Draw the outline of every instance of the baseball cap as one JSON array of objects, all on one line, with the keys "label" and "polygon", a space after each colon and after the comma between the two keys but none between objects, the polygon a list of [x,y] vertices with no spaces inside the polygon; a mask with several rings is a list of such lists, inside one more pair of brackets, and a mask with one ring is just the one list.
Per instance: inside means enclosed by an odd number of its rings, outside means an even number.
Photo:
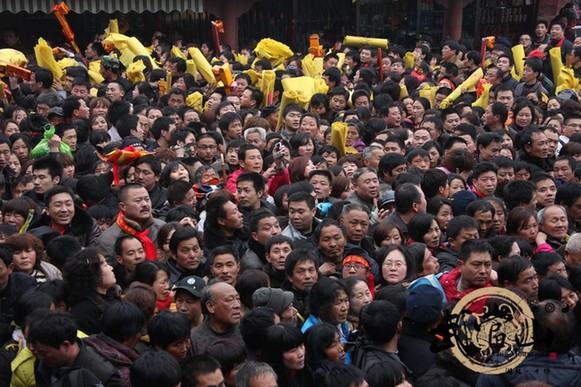
[{"label": "baseball cap", "polygon": [[179,290],[183,290],[187,291],[192,295],[197,298],[203,297],[201,291],[206,285],[205,281],[201,278],[197,276],[187,276],[178,281],[174,286],[172,290],[176,291]]},{"label": "baseball cap", "polygon": [[435,322],[442,309],[442,294],[440,290],[430,285],[420,285],[409,290],[409,293],[406,304],[407,317],[413,322],[422,325]]}]

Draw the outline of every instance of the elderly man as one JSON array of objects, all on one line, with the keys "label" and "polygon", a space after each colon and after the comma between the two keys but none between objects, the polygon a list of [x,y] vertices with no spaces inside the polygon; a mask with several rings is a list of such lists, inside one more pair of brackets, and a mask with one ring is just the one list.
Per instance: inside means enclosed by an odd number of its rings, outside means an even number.
[{"label": "elderly man", "polygon": [[562,252],[569,238],[568,229],[569,222],[568,221],[566,209],[559,205],[551,205],[540,210],[537,215],[537,220],[541,230],[542,231],[547,234],[547,243],[556,251]]},{"label": "elderly man", "polygon": [[206,318],[202,324],[192,330],[191,334],[192,352],[195,354],[203,354],[208,346],[218,340],[229,338],[236,339],[242,341],[239,330],[239,324],[241,316],[240,305],[240,296],[234,287],[224,282],[214,282],[205,287],[202,292],[202,310]]},{"label": "elderly man", "polygon": [[371,224],[376,223],[378,218],[378,210],[375,202],[379,195],[379,182],[377,174],[372,168],[364,167],[356,170],[353,174],[352,182],[353,184],[353,190],[346,200],[351,202],[360,204],[366,207],[370,213],[369,219]]},{"label": "elderly man", "polygon": [[581,234],[577,234],[571,236],[565,247],[564,256],[566,263],[567,267],[570,269],[580,264],[581,264]]}]

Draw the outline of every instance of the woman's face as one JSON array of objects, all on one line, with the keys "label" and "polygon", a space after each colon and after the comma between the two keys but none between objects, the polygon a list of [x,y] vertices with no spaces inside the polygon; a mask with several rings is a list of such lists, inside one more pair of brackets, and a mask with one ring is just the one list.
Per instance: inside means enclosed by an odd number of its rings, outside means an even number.
[{"label": "woman's face", "polygon": [[353,176],[353,174],[357,168],[357,166],[355,163],[349,162],[345,162],[344,164],[343,162],[342,168],[348,178],[351,180]]},{"label": "woman's face", "polygon": [[134,167],[130,167],[128,171],[125,179],[127,184],[136,182],[135,181],[135,169]]},{"label": "woman's face", "polygon": [[322,156],[327,162],[329,167],[335,165],[337,162],[337,154],[334,152],[324,152],[322,155]]},{"label": "woman's face", "polygon": [[12,117],[13,121],[14,121],[19,125],[20,123],[27,115],[25,111],[19,109],[14,112]]},{"label": "woman's face", "polygon": [[513,141],[511,137],[508,134],[504,133],[502,137],[503,138],[502,145],[503,148],[509,148],[509,149],[513,148]]},{"label": "woman's face", "polygon": [[563,303],[567,305],[570,309],[574,309],[576,305],[579,300],[579,297],[577,293],[573,290],[568,289],[564,288],[561,288],[561,303]]},{"label": "woman's face", "polygon": [[11,153],[9,159],[8,164],[10,168],[14,171],[16,176],[20,175],[21,169],[21,164],[19,159],[17,155],[13,153]]},{"label": "woman's face", "polygon": [[518,233],[518,237],[519,237],[527,241],[531,244],[535,242],[535,239],[538,233],[538,225],[536,219],[532,215],[528,220],[524,222]]},{"label": "woman's face", "polygon": [[25,142],[21,139],[17,139],[12,145],[12,151],[16,152],[16,153],[21,161],[23,160],[27,160],[28,158],[29,153],[29,149]]},{"label": "woman's face", "polygon": [[179,164],[178,163],[177,167],[172,170],[169,176],[171,182],[180,180],[189,181],[189,175],[188,171],[183,165]]},{"label": "woman's face", "polygon": [[438,165],[438,161],[440,157],[440,155],[436,147],[433,147],[428,150],[428,151],[430,162],[430,168],[434,168]]},{"label": "woman's face", "polygon": [[414,103],[413,99],[408,97],[403,100],[403,105],[404,103],[406,117],[409,117],[413,115],[413,103]]},{"label": "woman's face", "polygon": [[100,115],[98,115],[93,119],[92,126],[92,130],[108,130],[108,125],[106,120],[104,116]]},{"label": "woman's face", "polygon": [[283,363],[286,369],[293,371],[298,371],[303,369],[305,365],[305,348],[304,344],[300,344],[300,345],[287,351],[283,352]]},{"label": "woman's face", "polygon": [[460,179],[452,179],[450,182],[449,196],[452,197],[455,193],[466,189],[463,183]]},{"label": "woman's face", "polygon": [[75,165],[73,164],[69,164],[71,165],[64,166],[63,169],[63,177],[70,178],[74,177],[75,173]]},{"label": "woman's face", "polygon": [[414,118],[415,122],[420,122],[423,117],[425,110],[422,104],[418,101],[414,101],[412,105],[412,114]]},{"label": "woman's face", "polygon": [[553,98],[549,100],[547,104],[547,110],[556,110],[560,109],[560,105],[559,101],[555,98]]},{"label": "woman's face", "polygon": [[310,159],[305,167],[304,176],[307,180],[309,176],[311,171],[314,170],[314,165]]},{"label": "woman's face", "polygon": [[105,258],[101,255],[99,255],[100,260],[101,274],[101,281],[100,288],[106,290],[112,287],[116,284],[116,279],[113,270],[112,266],[110,266]]},{"label": "woman's face", "polygon": [[402,238],[400,232],[395,228],[393,228],[389,233],[387,237],[381,242],[381,246],[387,246],[391,244],[401,245],[402,243]]},{"label": "woman's face", "polygon": [[351,291],[352,295],[350,299],[350,309],[349,313],[356,316],[359,316],[361,309],[372,301],[372,296],[368,286],[364,281],[358,281],[353,287]]},{"label": "woman's face", "polygon": [[338,334],[336,334],[334,340],[331,345],[325,348],[324,352],[327,358],[332,361],[340,363],[343,363],[345,359],[345,353],[343,341],[342,343]]},{"label": "woman's face", "polygon": [[152,286],[156,294],[157,300],[162,301],[166,301],[170,293],[169,290],[169,279],[167,273],[163,270],[159,270],[156,275],[156,278]]},{"label": "woman's face", "polygon": [[348,146],[352,146],[355,142],[359,141],[360,139],[359,133],[356,127],[352,126],[348,126],[346,141],[346,145]]},{"label": "woman's face", "polygon": [[36,255],[36,251],[31,247],[27,247],[26,249],[19,251],[14,251],[13,256],[14,270],[28,274],[32,273],[37,259]]},{"label": "woman's face", "polygon": [[445,204],[441,206],[436,215],[436,219],[441,230],[445,231],[447,230],[447,226],[449,222],[453,217],[453,214],[451,206],[447,204]]},{"label": "woman's face", "polygon": [[503,206],[495,201],[491,201],[491,203],[495,209],[495,215],[493,218],[493,227],[495,231],[496,232],[500,234],[504,231],[506,224],[506,214]]},{"label": "woman's face", "polygon": [[300,156],[304,156],[313,157],[314,147],[313,141],[309,139],[306,144],[298,146],[298,153]]},{"label": "woman's face", "polygon": [[422,263],[422,267],[423,271],[422,270],[421,276],[424,276],[432,274],[436,274],[439,272],[440,266],[437,258],[433,256],[432,252],[428,249],[425,249],[424,258]]},{"label": "woman's face", "polygon": [[110,165],[109,164],[105,162],[100,162],[95,168],[95,175],[102,175],[110,171],[111,169]]},{"label": "woman's face", "polygon": [[92,109],[91,114],[91,115],[95,116],[99,115],[102,116],[106,116],[106,115],[108,111],[108,107],[105,105],[101,103],[99,103]]},{"label": "woman's face", "polygon": [[382,264],[382,275],[384,279],[389,285],[393,285],[401,283],[405,279],[407,272],[407,266],[404,255],[398,250],[394,250],[389,253],[385,258]]},{"label": "woman's face", "polygon": [[167,237],[162,246],[162,250],[167,253],[170,253],[169,246],[170,241],[175,231],[176,230],[170,230],[170,231],[167,236]]},{"label": "woman's face", "polygon": [[4,218],[3,223],[10,225],[14,227],[18,230],[20,229],[25,222],[25,216],[24,218],[21,214],[14,212],[6,212],[3,217]]},{"label": "woman's face", "polygon": [[329,323],[334,324],[340,324],[346,321],[348,316],[349,308],[349,299],[347,295],[344,290],[339,290],[330,311],[330,319]]},{"label": "woman's face", "polygon": [[184,77],[180,77],[172,86],[173,87],[186,91],[187,89],[186,83],[185,82],[183,78]]},{"label": "woman's face", "polygon": [[13,122],[9,122],[6,126],[4,132],[5,136],[9,137],[14,134],[20,132],[17,124]]},{"label": "woman's face", "polygon": [[530,108],[529,107],[525,107],[520,110],[517,114],[515,118],[515,122],[518,127],[523,128],[530,125],[532,122],[534,117],[532,112]]},{"label": "woman's face", "polygon": [[423,237],[423,242],[431,249],[437,248],[440,244],[441,230],[436,220],[433,220],[429,228]]}]

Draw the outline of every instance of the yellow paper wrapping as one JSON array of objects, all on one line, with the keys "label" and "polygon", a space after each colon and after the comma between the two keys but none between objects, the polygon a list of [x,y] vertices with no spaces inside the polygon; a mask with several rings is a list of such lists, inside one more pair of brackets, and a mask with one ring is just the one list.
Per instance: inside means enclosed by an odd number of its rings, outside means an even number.
[{"label": "yellow paper wrapping", "polygon": [[273,68],[277,67],[285,61],[285,60],[293,55],[293,51],[285,44],[269,38],[263,38],[258,44],[254,50],[258,58],[267,60],[272,63]]},{"label": "yellow paper wrapping", "polygon": [[473,103],[472,104],[473,107],[480,107],[485,110],[488,106],[489,102],[489,93],[492,86],[492,84],[488,83],[484,83],[482,86],[482,93],[478,99]]},{"label": "yellow paper wrapping", "polygon": [[374,38],[363,37],[355,36],[345,36],[343,43],[344,45],[361,47],[359,46],[369,46],[377,48],[386,49],[388,48],[389,43],[388,39]]},{"label": "yellow paper wrapping", "polygon": [[512,46],[512,50],[514,65],[511,71],[512,76],[519,81],[522,77],[524,64],[526,57],[524,48],[522,44]]},{"label": "yellow paper wrapping", "polygon": [[110,19],[109,22],[108,26],[105,30],[105,35],[108,36],[113,33],[119,34],[118,21],[117,19]]},{"label": "yellow paper wrapping", "polygon": [[296,103],[300,105],[304,109],[306,108],[310,100],[310,97],[307,98],[305,94],[301,91],[288,90],[283,92],[281,101],[280,106],[280,113],[278,117],[277,125],[277,129],[282,126],[283,115],[282,113],[285,107],[292,103]]},{"label": "yellow paper wrapping", "polygon": [[213,71],[217,81],[222,83],[226,90],[226,93],[229,94],[230,92],[230,86],[233,81],[232,73],[230,67],[228,63],[221,66],[214,66]]},{"label": "yellow paper wrapping", "polygon": [[252,85],[256,85],[259,80],[261,76],[261,75],[256,72],[256,71],[252,69],[248,69],[243,72],[249,75],[251,79]]},{"label": "yellow paper wrapping", "polygon": [[359,153],[356,149],[346,146],[346,139],[347,135],[348,127],[347,123],[343,122],[334,122],[331,126],[332,129],[331,134],[331,143],[339,152],[339,158],[344,156],[347,154],[355,154]]},{"label": "yellow paper wrapping", "polygon": [[321,57],[318,57],[314,58],[313,62],[315,73],[314,78],[320,78],[322,77],[323,69],[323,58]]},{"label": "yellow paper wrapping", "polygon": [[200,50],[196,47],[188,48],[188,51],[196,66],[197,70],[207,83],[212,84],[212,85],[216,83],[216,79],[212,70],[212,68]]},{"label": "yellow paper wrapping", "polygon": [[302,62],[302,68],[304,75],[314,78],[315,76],[315,72],[314,63],[313,61],[314,57],[312,54],[308,54],[302,59],[301,64]]},{"label": "yellow paper wrapping", "polygon": [[560,72],[556,82],[555,83],[556,87],[555,92],[557,94],[564,90],[569,89],[573,89],[579,92],[579,79],[575,77],[573,69],[563,67]]},{"label": "yellow paper wrapping", "polygon": [[561,58],[561,48],[559,47],[555,47],[549,50],[549,52],[551,65],[552,66],[553,80],[557,80],[563,66],[563,64]]},{"label": "yellow paper wrapping", "polygon": [[324,79],[318,78],[319,79],[315,79],[316,93],[328,94],[329,88]]},{"label": "yellow paper wrapping", "polygon": [[79,66],[79,63],[75,60],[72,58],[63,58],[57,62],[63,71],[64,70],[68,67],[72,67]]},{"label": "yellow paper wrapping", "polygon": [[88,74],[91,80],[93,85],[97,85],[101,84],[104,80],[103,76],[100,73],[100,72],[89,69],[88,72]]},{"label": "yellow paper wrapping", "polygon": [[23,68],[28,62],[26,56],[20,51],[8,48],[0,49],[0,61],[18,66]]},{"label": "yellow paper wrapping", "polygon": [[61,81],[63,75],[63,71],[56,61],[53,54],[52,49],[43,38],[38,38],[38,44],[34,48],[35,55],[38,65],[45,68],[49,69],[53,74],[54,79]]},{"label": "yellow paper wrapping", "polygon": [[142,60],[136,60],[138,61],[132,63],[127,67],[126,71],[126,75],[129,81],[133,83],[134,84],[141,81],[145,81],[145,77],[144,72],[145,68],[146,68]]},{"label": "yellow paper wrapping", "polygon": [[400,87],[400,100],[402,100],[409,95],[407,88],[408,87],[404,84],[401,84]]},{"label": "yellow paper wrapping", "polygon": [[284,91],[301,91],[307,97],[309,101],[312,96],[316,91],[315,82],[313,78],[302,76],[303,77],[286,78],[281,80]]},{"label": "yellow paper wrapping", "polygon": [[346,53],[337,53],[337,55],[339,58],[339,60],[337,66],[339,69],[340,70],[342,71]]},{"label": "yellow paper wrapping", "polygon": [[442,101],[440,105],[440,109],[444,109],[452,105],[455,100],[462,95],[462,91],[463,89],[467,91],[472,88],[475,88],[478,83],[482,79],[483,75],[483,69],[479,68],[475,71],[463,82],[449,95]]},{"label": "yellow paper wrapping", "polygon": [[261,108],[272,103],[272,97],[274,92],[274,88],[276,77],[276,73],[272,70],[264,70],[262,73],[262,78],[260,82],[259,81],[260,86],[259,86],[264,96],[260,108]]},{"label": "yellow paper wrapping", "polygon": [[248,59],[246,56],[239,53],[235,53],[233,54],[236,61],[243,65],[247,65],[248,63]]},{"label": "yellow paper wrapping", "polygon": [[117,33],[110,33],[103,42],[114,45],[121,53],[119,59],[126,68],[132,63],[135,56],[142,55],[149,58],[153,68],[158,68],[157,63],[151,58],[149,50],[143,46],[143,44],[136,38]]},{"label": "yellow paper wrapping", "polygon": [[171,55],[175,57],[179,57],[184,59],[184,60],[188,59],[186,57],[181,50],[177,46],[173,45],[171,49]]},{"label": "yellow paper wrapping", "polygon": [[190,74],[195,78],[197,78],[197,69],[195,63],[192,59],[187,59],[186,62],[186,72]]},{"label": "yellow paper wrapping", "polygon": [[432,108],[434,107],[435,97],[436,92],[438,88],[437,86],[423,86],[425,87],[418,92],[420,96],[428,99]]},{"label": "yellow paper wrapping", "polygon": [[413,69],[415,64],[415,58],[413,52],[409,52],[409,51],[405,53],[403,60],[405,64],[406,68]]},{"label": "yellow paper wrapping", "polygon": [[203,111],[203,96],[200,92],[196,91],[196,92],[189,94],[186,99],[186,105],[190,107],[199,111]]}]

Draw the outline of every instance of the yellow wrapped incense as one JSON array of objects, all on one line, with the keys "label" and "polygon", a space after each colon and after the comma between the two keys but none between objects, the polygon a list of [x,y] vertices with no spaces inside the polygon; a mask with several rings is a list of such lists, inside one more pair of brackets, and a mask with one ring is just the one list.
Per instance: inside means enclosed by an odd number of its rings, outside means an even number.
[{"label": "yellow wrapped incense", "polygon": [[555,84],[556,87],[555,92],[557,94],[567,89],[573,89],[579,92],[579,79],[575,77],[573,69],[563,67],[560,72]]},{"label": "yellow wrapped incense", "polygon": [[243,65],[247,65],[248,63],[248,59],[246,56],[239,53],[233,53],[235,60],[242,64]]},{"label": "yellow wrapped incense", "polygon": [[251,79],[252,85],[256,85],[259,80],[261,77],[262,76],[253,69],[248,69],[243,72],[249,75]]},{"label": "yellow wrapped incense", "polygon": [[263,38],[258,44],[254,50],[258,58],[267,60],[271,63],[273,67],[277,67],[285,61],[285,60],[293,55],[293,51],[285,44],[269,38]]},{"label": "yellow wrapped incense", "polygon": [[301,91],[283,91],[280,107],[280,113],[278,117],[277,125],[276,130],[282,127],[283,114],[282,113],[286,106],[290,104],[295,103],[299,104],[304,110],[308,104],[310,100],[310,96],[308,99]]},{"label": "yellow wrapped incense", "polygon": [[406,68],[413,69],[415,65],[415,58],[413,52],[409,52],[409,51],[405,53],[403,60],[405,64]]},{"label": "yellow wrapped incense", "polygon": [[272,103],[272,101],[276,76],[275,72],[272,70],[264,70],[262,73],[262,78],[260,82],[259,81],[260,86],[260,90],[261,90],[264,96],[260,108],[261,108]]},{"label": "yellow wrapped incense", "polygon": [[193,47],[188,49],[190,56],[194,61],[197,70],[204,79],[207,82],[212,85],[216,83],[216,80],[210,64],[201,52],[197,47]]},{"label": "yellow wrapped incense", "polygon": [[171,54],[172,56],[181,58],[185,60],[187,59],[187,58],[181,50],[180,48],[174,45],[173,45],[171,49]]},{"label": "yellow wrapped incense", "polygon": [[436,92],[438,88],[438,86],[426,86],[418,92],[420,96],[428,99],[432,108],[434,107],[435,97]]},{"label": "yellow wrapped incense", "polygon": [[289,90],[297,91],[301,91],[309,100],[316,91],[315,83],[313,78],[302,76],[303,77],[286,78],[281,80],[284,91],[291,91]]},{"label": "yellow wrapped incense", "polygon": [[512,50],[514,65],[511,71],[511,75],[517,80],[520,80],[522,77],[524,64],[526,57],[524,48],[522,44],[512,46]]},{"label": "yellow wrapped incense", "polygon": [[313,61],[315,75],[312,77],[317,78],[321,78],[324,71],[323,66],[323,58],[321,57],[315,57]]},{"label": "yellow wrapped incense", "polygon": [[119,33],[118,20],[116,19],[110,19],[109,22],[108,26],[105,30],[105,35],[108,36],[112,33],[116,33],[117,34]]},{"label": "yellow wrapped incense", "polygon": [[316,80],[315,78],[316,93],[328,94],[329,88],[324,79],[318,78]]},{"label": "yellow wrapped incense", "polygon": [[197,77],[197,69],[195,63],[192,59],[187,59],[186,62],[186,72],[190,74],[196,79]]},{"label": "yellow wrapped incense", "polygon": [[196,92],[189,94],[186,99],[186,105],[190,107],[199,111],[203,111],[203,96],[200,92],[196,91]]},{"label": "yellow wrapped incense", "polygon": [[482,78],[483,76],[483,69],[479,68],[475,71],[461,84],[449,95],[442,101],[440,105],[440,109],[444,109],[452,105],[455,100],[462,95],[462,91],[465,90],[467,91],[476,87]]},{"label": "yellow wrapped incense", "polygon": [[142,60],[137,60],[136,62],[132,62],[126,69],[126,75],[129,81],[135,84],[141,81],[145,81],[145,77],[144,72],[145,68],[146,68]]},{"label": "yellow wrapped incense", "polygon": [[232,73],[230,67],[228,63],[221,66],[215,66],[213,69],[214,74],[218,82],[222,82],[227,94],[231,93],[230,92],[230,86],[233,81]]},{"label": "yellow wrapped incense", "polygon": [[18,66],[23,68],[28,62],[26,56],[20,51],[8,48],[3,48],[5,49],[0,49],[0,61]]},{"label": "yellow wrapped incense", "polygon": [[408,87],[404,84],[401,84],[400,87],[400,100],[402,100],[409,95],[407,88]]},{"label": "yellow wrapped incense", "polygon": [[151,57],[149,50],[143,46],[143,44],[136,38],[117,33],[110,33],[103,42],[114,45],[121,53],[119,59],[126,68],[132,63],[135,56],[145,56],[149,58],[153,68],[158,68],[157,64]]},{"label": "yellow wrapped incense", "polygon": [[563,68],[563,64],[561,58],[561,48],[559,47],[555,47],[551,49],[550,49],[549,53],[553,76],[553,80],[558,80],[559,75],[561,71],[561,68]]},{"label": "yellow wrapped incense", "polygon": [[485,110],[488,106],[489,102],[489,93],[492,86],[492,84],[488,83],[486,83],[482,85],[482,93],[478,99],[473,103],[472,104],[473,107],[480,107]]},{"label": "yellow wrapped incense", "polygon": [[93,85],[97,85],[101,84],[104,80],[103,76],[101,75],[99,71],[95,71],[91,69],[89,69],[88,72],[90,78]]},{"label": "yellow wrapped incense", "polygon": [[61,81],[63,75],[63,71],[56,61],[54,57],[52,49],[43,38],[39,38],[38,43],[34,48],[35,55],[38,66],[44,67],[48,69],[52,72],[54,79]]},{"label": "yellow wrapped incense", "polygon": [[339,157],[342,157],[348,154],[355,154],[359,153],[356,149],[347,146],[346,142],[348,127],[347,123],[343,122],[334,122],[331,126],[332,130],[331,133],[331,143],[339,152]]},{"label": "yellow wrapped incense", "polygon": [[308,76],[314,78],[315,76],[315,71],[314,64],[313,60],[314,58],[313,54],[307,54],[301,61],[302,65],[302,69],[305,76]]},{"label": "yellow wrapped incense", "polygon": [[337,53],[337,55],[339,58],[339,60],[337,66],[339,69],[340,70],[342,71],[346,53]]},{"label": "yellow wrapped incense", "polygon": [[65,58],[64,58],[58,61],[57,62],[63,71],[64,70],[68,67],[72,67],[79,66],[79,63],[75,60],[72,58],[67,58],[69,57]]},{"label": "yellow wrapped incense", "polygon": [[374,38],[363,37],[355,36],[351,36],[347,35],[349,36],[345,36],[343,43],[344,45],[360,47],[361,46],[369,46],[377,48],[386,49],[388,48],[389,43],[388,39]]}]

